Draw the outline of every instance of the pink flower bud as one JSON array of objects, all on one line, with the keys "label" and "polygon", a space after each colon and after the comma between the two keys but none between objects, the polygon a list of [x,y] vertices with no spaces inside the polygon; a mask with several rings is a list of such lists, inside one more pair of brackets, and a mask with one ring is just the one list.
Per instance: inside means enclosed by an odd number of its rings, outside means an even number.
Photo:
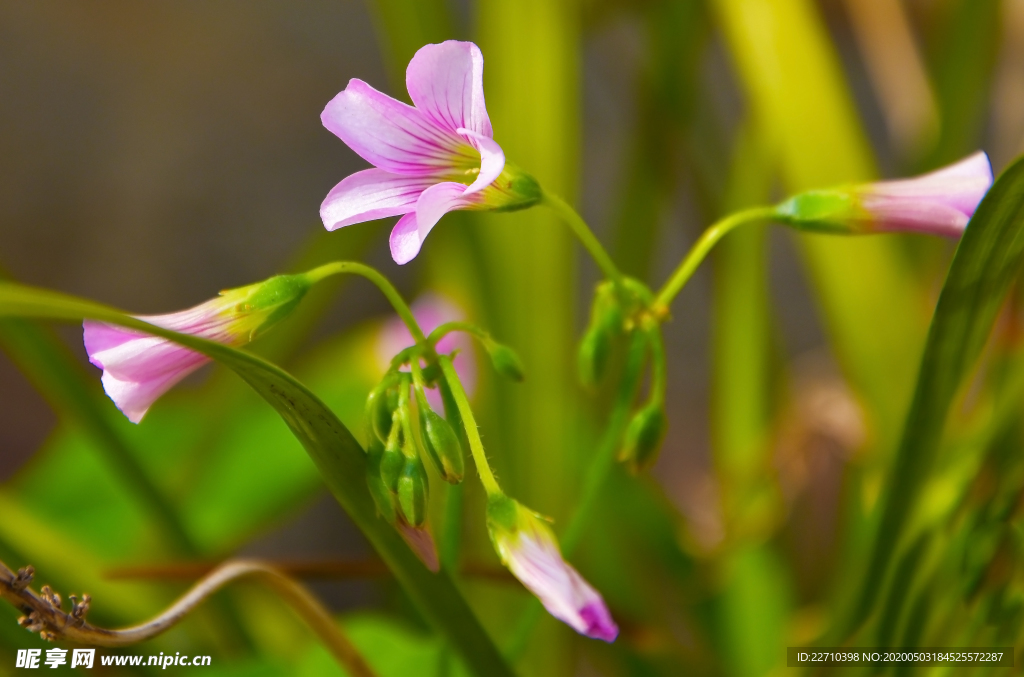
[{"label": "pink flower bud", "polygon": [[488,525],[494,546],[505,565],[541,602],[551,615],[567,624],[581,634],[608,642],[614,641],[618,635],[618,628],[611,616],[600,594],[583,579],[576,570],[563,559],[556,539],[552,531],[541,518],[512,499],[503,496],[491,499],[488,508]]},{"label": "pink flower bud", "polygon": [[961,236],[974,212],[994,181],[989,160],[984,152],[978,152],[960,162],[919,177],[807,192],[797,196],[778,206],[778,217],[802,230],[845,233],[914,232],[957,238]]},{"label": "pink flower bud", "polygon": [[[102,383],[107,394],[131,422],[138,423],[157,399],[189,374],[210,361],[207,357],[167,339],[101,322],[87,321],[83,323],[85,347],[91,363],[103,370]],[[221,292],[220,296],[189,309],[171,314],[136,317],[158,327],[234,346],[246,344],[274,324],[296,306],[311,283],[302,275],[275,276],[260,283]]]}]

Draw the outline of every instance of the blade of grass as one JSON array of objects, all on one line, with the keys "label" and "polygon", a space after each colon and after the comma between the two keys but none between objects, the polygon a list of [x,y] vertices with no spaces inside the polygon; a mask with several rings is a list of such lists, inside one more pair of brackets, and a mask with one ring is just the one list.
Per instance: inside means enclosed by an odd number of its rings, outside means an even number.
[{"label": "blade of grass", "polygon": [[846,630],[853,631],[871,612],[904,527],[931,470],[940,443],[947,414],[957,391],[979,356],[1010,286],[1024,258],[1024,160],[1018,160],[996,182],[975,213],[958,247],[939,298],[929,331],[910,410],[906,418],[898,451],[885,487],[880,520],[861,592]]}]

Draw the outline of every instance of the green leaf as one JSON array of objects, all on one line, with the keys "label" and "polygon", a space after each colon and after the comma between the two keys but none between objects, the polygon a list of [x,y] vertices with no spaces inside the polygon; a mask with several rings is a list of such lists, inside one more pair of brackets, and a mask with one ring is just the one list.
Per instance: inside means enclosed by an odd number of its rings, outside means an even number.
[{"label": "green leaf", "polygon": [[878,529],[859,605],[852,619],[857,626],[870,612],[900,536],[933,466],[949,409],[958,390],[980,355],[1008,290],[1024,258],[1024,160],[1018,160],[996,182],[975,213],[958,247],[939,298],[930,328],[911,407],[905,421],[902,438],[887,485]]},{"label": "green leaf", "polygon": [[115,324],[166,338],[210,357],[232,369],[277,411],[313,459],[335,497],[375,548],[423,614],[445,635],[471,668],[480,675],[513,675],[447,574],[433,575],[425,568],[393,529],[377,517],[372,499],[364,483],[365,454],[349,431],[313,393],[283,370],[251,354],[196,337],[164,330],[102,305],[53,292],[10,283],[0,283],[0,316],[45,318],[57,320],[80,321],[86,318]]}]

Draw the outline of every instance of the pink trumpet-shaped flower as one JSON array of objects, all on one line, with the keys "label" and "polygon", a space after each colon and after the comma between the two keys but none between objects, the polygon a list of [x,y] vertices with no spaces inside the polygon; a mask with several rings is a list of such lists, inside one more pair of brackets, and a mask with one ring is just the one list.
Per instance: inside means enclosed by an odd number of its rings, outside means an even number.
[{"label": "pink trumpet-shaped flower", "polygon": [[[138,423],[157,399],[185,377],[210,361],[207,357],[167,339],[101,322],[85,321],[83,325],[85,347],[91,363],[104,370],[101,381],[107,394],[131,422]],[[297,305],[311,283],[302,275],[275,276],[261,283],[224,291],[218,297],[186,310],[170,314],[136,317],[144,321],[167,330],[188,334],[234,346],[242,345],[254,339]]]},{"label": "pink trumpet-shaped flower", "polygon": [[509,165],[500,146],[495,142],[483,95],[483,58],[478,46],[469,42],[450,41],[424,46],[415,54],[407,69],[407,88],[414,107],[387,96],[356,78],[325,107],[321,117],[324,126],[375,167],[350,175],[332,189],[321,205],[321,217],[328,230],[390,216],[403,215],[392,231],[390,242],[393,259],[401,265],[415,258],[427,234],[446,212],[458,209],[515,209],[529,206],[539,200],[540,190],[533,178]]},{"label": "pink trumpet-shaped flower", "polygon": [[581,634],[608,642],[615,641],[619,631],[600,594],[593,588],[562,558],[556,538],[542,518],[508,497],[492,497],[488,506],[488,525],[492,541],[502,561],[517,578],[536,596],[551,615],[567,624]]},{"label": "pink trumpet-shaped flower", "polygon": [[852,233],[893,232],[914,232],[957,238],[961,236],[974,212],[993,183],[992,169],[986,153],[978,152],[952,165],[915,178],[879,182],[804,193],[793,198],[778,207],[778,213],[781,218],[802,229]]}]

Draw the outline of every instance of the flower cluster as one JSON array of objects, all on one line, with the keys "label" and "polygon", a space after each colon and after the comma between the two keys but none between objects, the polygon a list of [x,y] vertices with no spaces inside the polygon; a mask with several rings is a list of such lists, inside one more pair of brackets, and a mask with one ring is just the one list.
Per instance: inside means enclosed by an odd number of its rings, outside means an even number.
[{"label": "flower cluster", "polygon": [[[400,216],[389,238],[394,261],[404,265],[417,255],[430,231],[447,212],[460,209],[520,210],[542,201],[561,211],[610,278],[599,286],[578,359],[583,382],[593,386],[603,380],[616,347],[629,342],[623,386],[627,414],[647,360],[653,365],[649,397],[618,434],[620,458],[637,471],[653,464],[667,427],[664,406],[666,372],[660,325],[668,316],[667,306],[726,228],[711,227],[657,297],[641,282],[622,276],[582,220],[564,202],[543,193],[537,181],[508,161],[494,137],[483,94],[483,56],[473,43],[450,41],[420,48],[407,68],[406,81],[411,107],[355,78],[324,108],[322,124],[372,166],[338,182],[323,201],[320,212],[327,230],[385,217]],[[286,316],[299,302],[313,282],[335,272],[357,272],[376,280],[402,315],[384,329],[380,346],[387,372],[367,400],[366,482],[381,517],[394,526],[431,571],[440,567],[429,525],[427,458],[442,479],[455,485],[465,477],[463,440],[467,440],[488,498],[486,519],[491,539],[501,560],[551,614],[585,636],[612,642],[619,630],[600,594],[564,559],[552,530],[542,518],[503,493],[490,470],[467,397],[476,377],[470,336],[483,344],[498,372],[520,381],[524,375],[518,357],[437,298],[425,300],[410,310],[378,272],[348,261],[329,265],[305,275],[280,276],[221,293],[219,297],[182,312],[137,318],[157,327],[238,347],[249,342]],[[994,180],[987,156],[978,153],[954,165],[917,178],[809,191],[775,206],[751,211],[751,220],[768,217],[802,230],[850,234],[904,231],[959,237]],[[138,423],[161,395],[209,359],[166,338],[87,320],[83,337],[90,361],[103,370],[102,383],[108,395],[131,421]],[[744,221],[733,215],[729,228]]]}]

